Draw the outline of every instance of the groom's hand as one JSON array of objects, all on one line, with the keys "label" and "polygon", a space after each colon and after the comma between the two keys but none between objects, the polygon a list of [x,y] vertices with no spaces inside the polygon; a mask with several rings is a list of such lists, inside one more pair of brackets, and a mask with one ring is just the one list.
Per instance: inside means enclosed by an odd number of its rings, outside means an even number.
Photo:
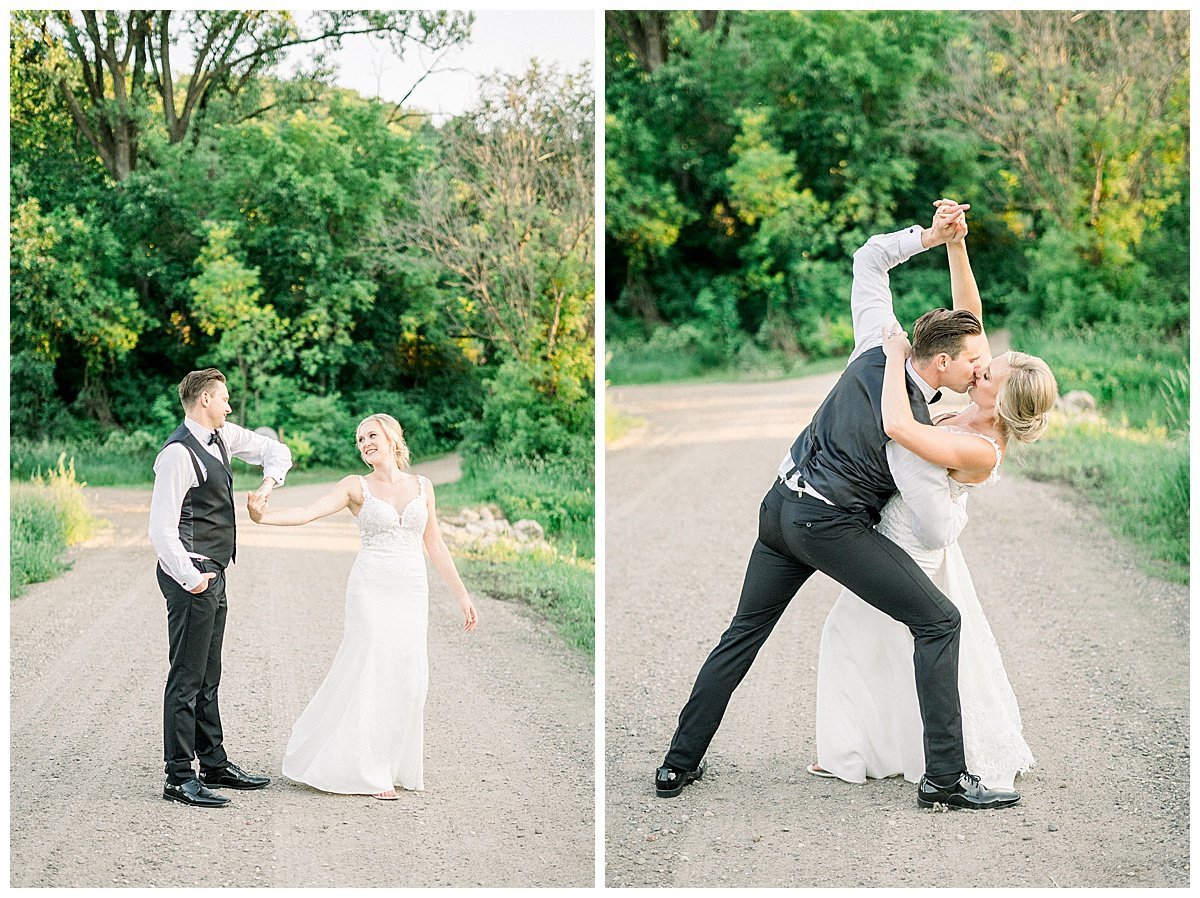
[{"label": "groom's hand", "polygon": [[210,581],[215,578],[215,573],[202,573],[202,582],[188,592],[199,595],[208,589]]},{"label": "groom's hand", "polygon": [[274,479],[270,477],[265,477],[257,490],[254,491],[253,495],[260,497],[265,500],[271,493],[277,484]]}]

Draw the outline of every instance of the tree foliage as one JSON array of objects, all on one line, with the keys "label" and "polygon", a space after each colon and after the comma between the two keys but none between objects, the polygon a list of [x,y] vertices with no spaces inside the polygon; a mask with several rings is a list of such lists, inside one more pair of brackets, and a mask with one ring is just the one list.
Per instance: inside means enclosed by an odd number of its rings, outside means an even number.
[{"label": "tree foliage", "polygon": [[[234,98],[257,96],[258,80],[279,65],[290,48],[317,44],[329,49],[351,34],[374,34],[386,37],[399,55],[412,43],[436,50],[460,41],[468,34],[471,18],[461,13],[424,11],[318,11],[299,23],[290,12],[266,10],[134,10],[126,12],[86,10],[79,13],[63,10],[51,12],[21,11],[12,20],[18,43],[40,46],[37,59],[62,96],[76,128],[98,154],[111,178],[120,183],[138,166],[142,137],[153,121],[161,124],[171,144],[181,143],[189,134],[216,92]],[[318,81],[330,74],[323,53],[315,55],[307,78]],[[177,68],[180,42],[192,50],[191,69]],[[250,108],[247,117],[266,110]]]},{"label": "tree foliage", "polygon": [[[526,74],[495,79],[478,107],[445,126],[434,166],[416,182],[410,211],[391,222],[387,251],[443,271],[443,280],[454,292],[443,308],[462,338],[478,341],[485,355],[503,363],[490,387],[479,444],[513,440],[521,453],[563,450],[564,435],[586,435],[588,424],[578,410],[591,406],[594,300],[593,245],[594,223],[594,106],[588,70],[566,75],[534,65]],[[510,412],[517,408],[524,417],[510,421]]]},{"label": "tree foliage", "polygon": [[[125,14],[15,12],[9,50],[13,101],[11,257],[13,433],[20,438],[130,439],[144,451],[180,413],[174,386],[187,370],[215,364],[228,375],[238,423],[278,427],[304,462],[354,464],[353,427],[368,412],[389,411],[402,421],[418,455],[447,449],[478,430],[488,404],[511,409],[508,388],[538,396],[535,418],[558,420],[571,439],[512,443],[520,451],[554,452],[590,436],[573,407],[591,387],[592,222],[579,216],[581,192],[592,215],[590,104],[582,104],[587,73],[540,78],[526,93],[493,91],[488,109],[437,129],[425,114],[327,86],[328,69],[319,49],[357,30],[392,36],[397,50],[461,41],[471,17],[457,13],[355,11],[317,14],[298,23],[285,13],[136,11]],[[493,330],[480,311],[455,316],[465,292],[459,274],[410,243],[388,250],[382,237],[392,221],[416,221],[426,187],[455,169],[457,189],[476,191],[460,212],[507,243],[491,289],[503,304],[523,305],[528,323],[521,383],[498,377],[503,363],[516,356],[500,343],[472,335]],[[543,193],[505,227],[501,202],[516,202],[484,167],[509,131],[556,155],[513,175],[515,184]],[[164,101],[164,61],[210,44],[187,74],[174,74],[174,113]],[[308,47],[307,66],[287,79],[272,76],[288,47]],[[129,138],[128,166],[112,169],[112,153],[91,138],[119,140]],[[87,93],[87,77],[108,92],[100,100]],[[74,22],[84,55],[72,49],[69,22]],[[64,78],[85,118],[73,116]],[[511,100],[527,103],[520,111],[502,108]],[[528,236],[524,245],[510,238],[517,228]],[[113,54],[124,75],[113,78]],[[586,181],[577,160],[589,159]]]},{"label": "tree foliage", "polygon": [[[841,354],[849,347],[849,254],[871,234],[927,219],[932,199],[948,195],[972,202],[972,254],[991,313],[1057,328],[1120,321],[1177,340],[1187,322],[1188,39],[1186,12],[1013,11],[997,12],[726,11],[623,11],[606,13],[606,265],[608,333],[617,358],[649,346],[681,345],[720,364]],[[932,258],[917,257],[894,284],[899,313],[909,319],[948,299],[948,278]],[[665,327],[680,335],[670,339],[655,334]]]}]

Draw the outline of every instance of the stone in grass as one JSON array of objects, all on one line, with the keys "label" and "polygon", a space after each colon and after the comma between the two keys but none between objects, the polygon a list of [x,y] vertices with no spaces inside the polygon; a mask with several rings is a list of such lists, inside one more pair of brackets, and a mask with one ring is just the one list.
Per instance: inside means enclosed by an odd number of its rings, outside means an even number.
[{"label": "stone in grass", "polygon": [[538,540],[544,539],[545,535],[544,529],[539,522],[531,519],[522,519],[515,522],[512,526],[513,531],[522,539],[527,540],[531,539]]}]

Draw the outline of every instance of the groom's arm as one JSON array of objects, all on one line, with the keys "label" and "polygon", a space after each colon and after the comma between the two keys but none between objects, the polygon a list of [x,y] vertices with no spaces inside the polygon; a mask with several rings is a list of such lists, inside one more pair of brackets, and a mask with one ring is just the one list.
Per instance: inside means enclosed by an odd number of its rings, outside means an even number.
[{"label": "groom's arm", "polygon": [[204,582],[205,576],[194,565],[179,536],[179,521],[184,496],[190,488],[197,485],[194,470],[188,455],[189,450],[178,442],[164,448],[154,462],[154,477],[149,522],[149,536],[164,572],[190,593]]},{"label": "groom's arm", "polygon": [[873,236],[854,253],[851,305],[855,346],[850,361],[871,348],[881,344],[883,328],[896,321],[890,287],[890,270],[917,254],[935,245],[932,230],[915,225],[903,230]]},{"label": "groom's arm", "polygon": [[222,429],[222,434],[231,457],[235,457],[254,465],[261,466],[263,470],[264,480],[257,493],[261,495],[268,495],[274,487],[283,485],[286,474],[292,466],[292,460],[289,448],[285,444],[226,421]]}]

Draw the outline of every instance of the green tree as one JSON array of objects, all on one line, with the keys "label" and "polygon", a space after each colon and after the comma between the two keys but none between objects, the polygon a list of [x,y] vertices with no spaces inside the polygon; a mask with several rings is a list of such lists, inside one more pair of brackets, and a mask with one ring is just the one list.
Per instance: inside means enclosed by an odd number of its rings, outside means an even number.
[{"label": "green tree", "polygon": [[[216,92],[236,99],[282,62],[289,48],[311,45],[334,48],[349,34],[372,34],[387,37],[398,56],[414,43],[435,51],[464,41],[469,34],[472,16],[456,12],[350,10],[317,12],[298,22],[290,12],[265,10],[214,10],[200,11],[136,10],[125,13],[83,10],[78,17],[71,11],[15,13],[12,24],[26,42],[39,41],[47,47],[40,61],[64,99],[77,131],[93,147],[113,181],[120,183],[139,165],[141,139],[153,123],[162,128],[172,145],[185,141]],[[322,53],[317,53],[302,79],[321,84],[331,72]],[[176,71],[176,51],[182,39],[193,47],[194,58],[189,72]],[[259,114],[252,106],[245,115]]]},{"label": "green tree", "polygon": [[[594,279],[592,259],[594,224],[593,163],[594,106],[588,69],[565,75],[534,64],[526,74],[493,79],[477,108],[447,124],[438,135],[439,152],[433,168],[415,181],[411,215],[396,218],[389,230],[389,251],[437,270],[447,289],[444,311],[459,329],[458,337],[479,341],[487,361],[505,362],[484,405],[485,420],[500,420],[499,408],[524,388],[541,397],[541,403],[523,403],[536,418],[538,405],[546,412],[541,423],[565,422],[571,432],[591,431],[576,417],[580,402],[590,395],[594,349]],[[534,451],[511,433],[507,436],[515,452]],[[563,445],[556,439],[553,446],[541,444],[538,451],[558,451]]]},{"label": "green tree", "polygon": [[272,305],[263,302],[257,271],[247,268],[236,256],[232,247],[234,226],[209,221],[206,225],[206,243],[197,260],[199,274],[189,282],[193,295],[192,312],[202,333],[220,338],[212,352],[212,361],[217,367],[232,366],[237,375],[234,384],[239,405],[239,420],[245,425],[247,404],[252,398],[257,406],[262,380],[276,368],[278,360],[287,356],[286,322],[280,319]]},{"label": "green tree", "polygon": [[[38,391],[43,393],[48,371],[64,356],[81,363],[82,375],[76,400],[102,422],[112,422],[102,378],[111,365],[134,348],[145,320],[132,291],[121,287],[114,274],[120,251],[117,239],[103,224],[69,206],[44,215],[36,198],[17,203],[11,223],[10,292],[10,345],[13,357],[22,359],[14,368],[38,373],[27,382],[43,384]],[[19,394],[23,384],[14,384],[14,392]]]},{"label": "green tree", "polygon": [[447,282],[461,293],[447,309],[461,325],[464,334],[479,337],[512,359],[578,362],[588,351],[594,297],[592,283],[592,238],[594,222],[592,133],[594,112],[587,70],[565,76],[534,66],[525,76],[506,77],[492,83],[490,93],[475,110],[447,124],[440,136],[440,151],[434,169],[415,183],[413,217],[396,221],[392,229],[395,249],[415,248],[446,273]]}]

